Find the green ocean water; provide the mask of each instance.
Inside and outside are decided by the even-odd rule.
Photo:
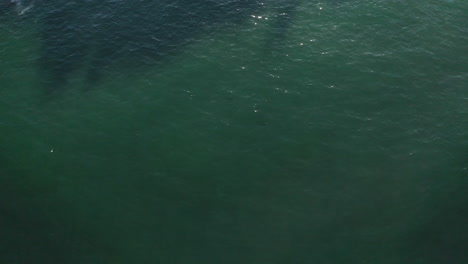
[[[129,4],[124,1],[84,1],[66,8],[61,1],[37,1],[31,10],[19,16],[15,10],[0,11],[0,263],[188,263],[357,263],[468,263],[468,193],[468,2],[459,0],[414,2],[402,1],[303,1],[269,0],[259,6],[236,5],[237,1],[163,1],[153,5],[150,0]]]

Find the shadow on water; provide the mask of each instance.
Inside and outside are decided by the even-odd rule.
[[[278,14],[274,23],[275,38],[284,38],[285,33],[291,22],[291,14],[295,10],[296,0],[287,0],[269,1],[268,5],[258,0],[207,0],[201,1],[182,0],[178,1],[83,1],[75,2],[51,1],[37,3],[35,14],[40,24],[40,32],[42,44],[42,53],[40,57],[40,67],[43,72],[43,86],[48,94],[61,93],[72,73],[83,69],[87,88],[92,87],[112,65],[121,65],[129,69],[143,65],[155,66],[161,64],[195,39],[198,35],[212,32],[218,27],[240,25],[255,11],[262,8],[271,8]]]

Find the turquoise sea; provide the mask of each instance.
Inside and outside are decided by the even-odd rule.
[[[367,264],[460,264],[468,262],[468,0],[399,1],[311,0],[85,0],[27,0],[16,3],[0,1],[0,264],[144,264],[148,263],[175,264]]]

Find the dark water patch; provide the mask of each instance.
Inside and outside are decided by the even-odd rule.
[[[51,91],[61,90],[68,80],[71,73],[82,67],[86,68],[87,81],[91,86],[93,82],[97,82],[108,67],[117,64],[124,65],[128,68],[144,65],[150,65],[160,66],[166,58],[174,55],[200,35],[209,33],[217,28],[226,26],[235,27],[240,25],[255,12],[260,9],[274,9],[277,17],[274,27],[278,37],[284,38],[286,30],[292,22],[291,18],[298,1],[272,1],[265,4],[259,1],[248,1],[244,0],[230,1],[218,1],[207,0],[199,2],[185,1],[170,2],[164,1],[143,1],[129,3],[116,1],[63,2],[59,1],[36,4],[36,16],[40,26],[43,50],[40,61],[40,66],[45,75],[50,75],[45,80],[44,86]]]
[[[7,0],[3,0],[1,1],[0,2],[0,16],[7,15],[9,13],[13,12],[13,11],[16,7],[16,3],[13,1]]]

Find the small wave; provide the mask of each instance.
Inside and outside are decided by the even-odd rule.
[[[16,8],[18,15],[22,15],[29,11],[33,8],[34,4],[32,3],[26,6],[24,5],[23,1],[19,0],[11,0],[11,2],[16,4]]]

